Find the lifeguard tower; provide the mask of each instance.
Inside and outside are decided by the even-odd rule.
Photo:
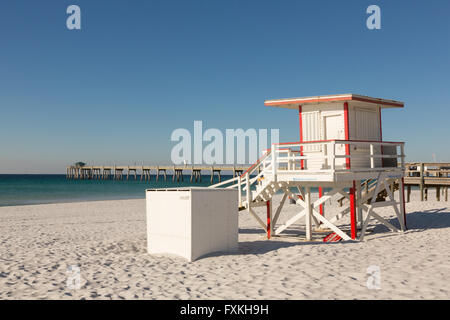
[[[314,230],[329,228],[334,232],[326,239],[343,240],[358,239],[358,222],[360,227],[359,240],[363,239],[370,220],[374,219],[395,232],[401,231],[375,212],[379,207],[392,207],[402,231],[406,230],[406,219],[404,199],[404,142],[390,142],[382,140],[381,110],[387,108],[402,108],[405,103],[396,101],[351,94],[330,95],[288,99],[266,100],[265,106],[292,109],[298,111],[300,142],[272,144],[271,149],[267,150],[261,158],[242,175],[212,186],[217,187],[238,188],[239,208],[248,211],[267,233],[269,239],[274,232],[276,236],[304,217],[305,223],[306,240],[311,240]],[[276,225],[287,198],[291,198],[302,207],[301,211],[281,225]],[[339,208],[338,212],[325,212],[324,208],[325,202],[337,194],[347,200],[348,206]],[[335,224],[339,219],[350,217],[350,233]],[[267,206],[267,220],[263,221],[253,210],[259,206]],[[278,208],[272,208],[272,196],[280,192],[284,193]],[[319,188],[319,198],[313,202],[311,196],[311,188]],[[395,198],[396,190],[400,196]]]

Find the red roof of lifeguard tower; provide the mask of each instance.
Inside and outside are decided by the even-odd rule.
[[[403,102],[392,100],[377,98],[354,94],[338,94],[336,95],[328,95],[305,97],[296,98],[280,99],[266,100],[265,103],[266,106],[280,107],[282,108],[297,109],[299,105],[316,104],[324,103],[343,102],[348,102],[355,101],[366,104],[373,105],[377,105],[383,108],[401,108],[405,105]]]

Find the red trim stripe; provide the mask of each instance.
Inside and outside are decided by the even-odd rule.
[[[381,107],[379,107],[379,123],[380,137],[379,137],[381,142],[382,140],[382,126],[381,111]],[[384,166],[384,158],[381,158],[382,166],[383,168]],[[383,146],[381,146],[380,151],[381,151],[381,155],[383,155]]]
[[[303,143],[303,132],[302,127],[303,129],[302,114],[302,107],[303,106],[299,105],[299,127],[300,139],[300,143]],[[303,156],[303,146],[300,146],[300,155]],[[302,158],[301,163],[301,168],[303,171],[304,167],[304,161]]]
[[[369,143],[373,142],[377,143],[396,144],[404,144],[404,142],[383,141],[373,140],[359,140],[335,139],[331,139],[329,140],[319,140],[307,141],[303,141],[300,143],[306,144],[310,143],[329,142],[335,141],[336,142],[344,141],[357,142],[365,142]],[[282,143],[277,143],[274,145],[294,145],[300,142],[284,142]],[[269,150],[271,149],[266,149]]]
[[[271,237],[271,225],[270,212],[270,208],[271,204],[269,199],[267,202],[266,200],[267,216],[267,238],[270,239]]]
[[[346,101],[344,104],[344,115],[345,133],[345,140],[349,140],[349,121],[348,108],[348,104]],[[346,143],[345,148],[346,155],[350,155],[350,145],[347,144]],[[347,169],[350,169],[350,159],[348,158],[346,158],[346,165]]]

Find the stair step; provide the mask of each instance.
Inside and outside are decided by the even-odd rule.
[[[327,236],[323,238],[323,242],[338,242],[342,240],[342,238],[334,232],[331,233],[327,235]]]

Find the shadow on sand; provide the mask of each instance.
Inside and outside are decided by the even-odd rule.
[[[240,228],[238,233],[245,234],[257,234],[261,235],[261,240],[247,241],[239,242],[238,251],[234,252],[216,252],[202,256],[202,258],[219,256],[234,255],[256,255],[263,254],[283,248],[287,248],[295,246],[314,245],[338,245],[340,242],[332,243],[325,243],[321,240],[327,233],[316,235],[316,238],[312,241],[308,241],[304,240],[305,234],[298,230],[289,229],[285,230],[281,236],[273,236],[271,240],[264,239],[265,234],[264,230],[257,228]],[[345,243],[357,243],[354,241],[348,241]]]
[[[325,243],[321,241],[304,241],[299,238],[295,239],[302,233],[298,230],[288,229],[283,232],[282,240],[277,240],[276,236],[269,241],[265,240],[247,241],[239,243],[239,252],[226,254],[264,254],[268,252],[275,251],[281,248],[286,248],[294,246],[313,245],[335,245],[340,243]],[[450,209],[446,207],[441,208],[407,213],[407,224],[408,232],[421,232],[430,229],[450,228]],[[368,231],[372,234],[376,234],[383,237],[391,235],[394,236],[399,235],[396,233],[392,233],[390,229],[381,224],[375,224]],[[261,228],[239,228],[239,234],[259,234],[264,237],[265,233]],[[400,226],[396,216],[386,220],[388,220],[391,224],[400,229]],[[350,228],[345,225],[344,228]]]
[[[416,211],[407,213],[407,226],[409,230],[416,230],[435,229],[450,228],[450,210],[447,206],[443,208],[426,210],[422,211]]]
[[[241,255],[256,255],[265,254],[269,252],[279,250],[277,249],[287,248],[295,246],[312,245],[336,245],[339,243],[326,243],[319,241],[284,241],[274,240],[275,238],[270,239],[272,240],[261,240],[251,241],[239,242],[239,246],[238,251],[234,252],[217,252],[205,255],[200,258],[220,256]]]

